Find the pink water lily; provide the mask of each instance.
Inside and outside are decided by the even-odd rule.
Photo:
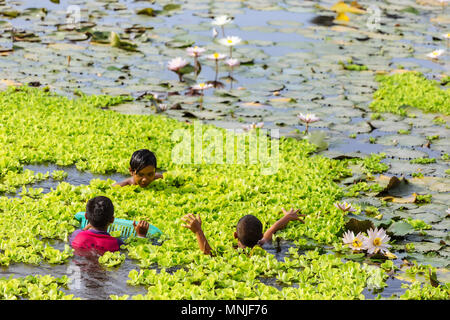
[[[306,133],[308,132],[308,128],[310,123],[312,123],[316,122],[320,120],[321,119],[313,114],[307,114],[305,115],[301,113],[296,116],[301,120],[301,121],[305,123],[305,129]]]
[[[173,59],[168,62],[168,69],[176,73],[179,77],[179,81],[182,82],[182,73],[179,71],[189,63],[184,59],[180,57],[178,57]]]
[[[168,69],[172,71],[177,72],[188,64],[188,61],[180,57],[178,57],[173,59],[168,62]]]
[[[228,59],[224,61],[226,65],[227,64],[230,68],[233,68],[240,65],[240,63],[238,59],[237,59],[232,58]]]
[[[186,49],[188,55],[193,57],[197,57],[202,56],[200,55],[206,51],[206,50],[207,49],[203,48],[197,46],[193,46],[195,47],[190,47]]]
[[[352,205],[344,201],[345,202],[339,203],[341,202],[337,202],[333,205],[337,208],[345,212],[353,212],[357,211],[356,209],[352,207]]]
[[[320,120],[321,119],[313,114],[303,114],[301,113],[296,116],[300,119],[300,120],[306,123],[311,123],[316,122]]]

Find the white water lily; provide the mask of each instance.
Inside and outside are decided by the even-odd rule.
[[[449,39],[450,39],[450,33],[445,33],[447,34],[442,34],[443,37]]]
[[[254,130],[252,129],[261,128],[264,126],[264,122],[259,122],[257,123],[253,123],[249,125],[244,125],[242,126],[244,130],[245,131]]]
[[[195,47],[190,47],[186,49],[188,55],[194,57],[198,57],[207,50],[204,48],[199,47],[197,46],[193,46]]]
[[[388,236],[383,228],[377,229],[379,228],[375,228],[375,230],[371,229],[367,230],[368,237],[364,239],[364,244],[363,242],[364,249],[367,249],[367,252],[370,254],[381,252],[383,254],[389,252],[387,248],[392,246],[386,243],[390,240],[390,237]]]
[[[356,209],[352,207],[352,205],[344,201],[345,202],[339,203],[341,202],[337,202],[333,205],[337,208],[345,212],[353,212],[357,211]]]
[[[212,30],[212,34],[213,38],[216,38],[218,34],[217,30],[215,29],[217,28],[213,28]]]
[[[225,56],[227,55],[215,52],[214,54],[207,55],[206,58],[210,60],[221,60],[227,57]]]
[[[355,237],[353,231],[348,230],[343,236],[343,242],[348,245],[351,249],[355,251],[359,251],[364,249],[363,245],[365,238],[360,231]]]
[[[223,38],[219,40],[219,43],[223,45],[228,46],[230,49],[230,58],[232,58],[233,47],[239,44],[242,40],[242,39],[236,36],[228,36],[230,37]]]
[[[440,49],[433,51],[430,53],[426,55],[426,56],[430,58],[435,59],[439,58],[445,51],[444,49]]]
[[[188,64],[188,61],[180,57],[178,57],[173,59],[168,62],[168,69],[172,71],[177,72]]]
[[[219,42],[221,44],[227,46],[235,46],[239,44],[242,40],[242,39],[236,36],[228,36],[228,37],[220,39]]]
[[[200,83],[195,85],[192,88],[192,89],[197,90],[205,90],[210,88],[214,86],[211,84],[204,83]]]
[[[232,20],[234,20],[226,15],[222,15],[214,18],[214,19],[211,23],[214,25],[219,26],[223,26],[227,24],[232,23]]]

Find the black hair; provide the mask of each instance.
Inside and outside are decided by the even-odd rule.
[[[112,219],[114,215],[114,207],[112,201],[108,198],[104,196],[98,196],[91,199],[87,202],[86,209],[86,217],[89,222],[93,227],[100,228],[106,227]]]
[[[147,149],[142,149],[135,151],[132,155],[130,162],[130,166],[131,170],[137,173],[138,172],[148,166],[153,166],[156,171],[157,166],[157,162],[156,157],[153,152]]]
[[[263,237],[262,230],[263,227],[261,221],[256,217],[252,215],[246,215],[240,219],[237,225],[237,237],[242,244],[248,247],[252,247],[256,245],[261,238]]]

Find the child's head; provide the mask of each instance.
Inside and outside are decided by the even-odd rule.
[[[148,186],[155,178],[156,169],[157,165],[157,161],[155,155],[150,150],[146,149],[141,149],[133,152],[130,162],[130,174],[132,175],[134,183],[142,187]]]
[[[86,209],[86,217],[90,224],[95,228],[105,228],[114,221],[114,207],[112,201],[108,198],[104,196],[98,196],[91,199],[87,202]]]
[[[263,235],[262,229],[263,227],[261,221],[253,215],[246,215],[240,219],[237,225],[236,229],[235,236],[239,241],[243,245],[247,247],[252,247],[256,245],[258,241],[262,239]]]

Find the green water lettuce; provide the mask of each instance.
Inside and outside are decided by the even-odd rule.
[[[439,82],[432,80],[428,80],[423,74],[416,72],[408,72],[392,75],[381,75],[376,77],[376,80],[381,83],[378,89],[373,96],[374,100],[370,105],[371,109],[377,112],[389,112],[406,116],[407,114],[406,107],[412,107],[420,109],[426,112],[430,112],[441,113],[445,115],[450,115],[450,92],[446,89],[441,89]]]

